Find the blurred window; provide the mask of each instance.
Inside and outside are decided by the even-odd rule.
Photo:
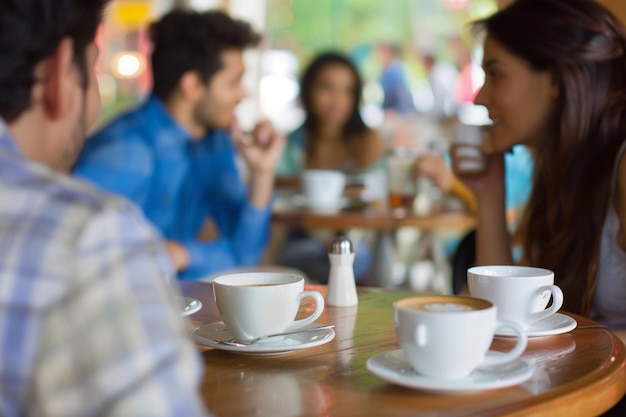
[[[146,33],[146,25],[167,11],[172,5],[184,3],[198,10],[229,7],[236,16],[249,20],[265,35],[264,51],[248,60],[251,99],[242,105],[252,118],[269,117],[281,130],[288,131],[298,125],[303,117],[298,105],[298,79],[302,68],[320,51],[331,49],[340,50],[352,58],[362,74],[365,85],[364,92],[363,115],[367,123],[374,126],[382,122],[381,104],[383,97],[378,80],[382,67],[375,53],[376,46],[383,42],[398,45],[417,111],[428,112],[435,103],[424,56],[432,56],[436,62],[454,66],[462,73],[465,65],[479,65],[480,51],[468,29],[469,21],[492,14],[497,8],[496,0],[196,0],[114,0],[105,25],[98,39],[101,53],[98,75],[103,104],[100,124],[136,104],[148,94],[151,88],[149,61],[151,46]],[[472,84],[457,86],[459,100],[469,101],[481,81],[479,76],[463,77]],[[259,11],[265,1],[265,15]],[[246,16],[245,10],[255,15]]]

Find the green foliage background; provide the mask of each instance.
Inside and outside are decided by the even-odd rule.
[[[448,41],[453,38],[461,38],[468,48],[473,48],[474,41],[467,29],[467,23],[472,20],[489,15],[497,10],[496,0],[474,0],[465,12],[457,12],[446,7],[444,0],[268,0],[267,32],[271,48],[289,50],[295,53],[302,66],[320,51],[330,49],[340,50],[350,55],[357,63],[366,79],[374,79],[380,69],[372,53],[373,48],[380,42],[393,42],[401,47],[405,61],[413,78],[423,78],[423,73],[418,55],[425,52],[434,53],[438,59],[454,62],[454,57]]]

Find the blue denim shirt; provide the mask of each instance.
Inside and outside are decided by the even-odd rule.
[[[228,131],[213,131],[201,140],[191,140],[190,135],[170,117],[160,99],[153,95],[141,107],[118,118],[88,140],[76,168],[76,175],[93,182],[104,190],[124,196],[140,207],[146,216],[162,233],[166,239],[181,242],[189,252],[191,262],[188,268],[178,275],[183,279],[196,279],[230,268],[255,265],[260,262],[269,234],[270,208],[258,209],[249,204],[247,187],[242,180],[236,166],[236,153]],[[207,218],[212,220],[219,234],[217,239],[210,241],[198,241],[197,236]]]

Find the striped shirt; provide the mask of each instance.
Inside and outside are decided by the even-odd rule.
[[[173,272],[160,240],[138,211],[121,199],[103,194],[87,184],[23,158],[0,119],[0,416],[193,416],[207,414],[197,394],[202,370],[197,351],[188,336],[188,331],[176,303],[178,291],[170,286],[165,277]]]

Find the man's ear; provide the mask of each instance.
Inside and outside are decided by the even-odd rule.
[[[188,71],[183,74],[179,82],[179,88],[182,96],[187,100],[191,102],[195,102],[201,98],[204,94],[206,90],[206,86],[202,81],[198,72],[196,71]]]
[[[67,113],[71,106],[72,99],[72,91],[77,81],[77,77],[76,70],[73,63],[73,40],[70,38],[64,38],[59,44],[54,53],[45,60],[42,64],[42,81],[44,85],[43,96],[44,109],[50,118],[55,119],[61,118]]]
[[[550,71],[550,96],[553,100],[557,100],[560,97],[561,93],[561,89],[559,80],[554,70],[550,68],[549,73]]]

